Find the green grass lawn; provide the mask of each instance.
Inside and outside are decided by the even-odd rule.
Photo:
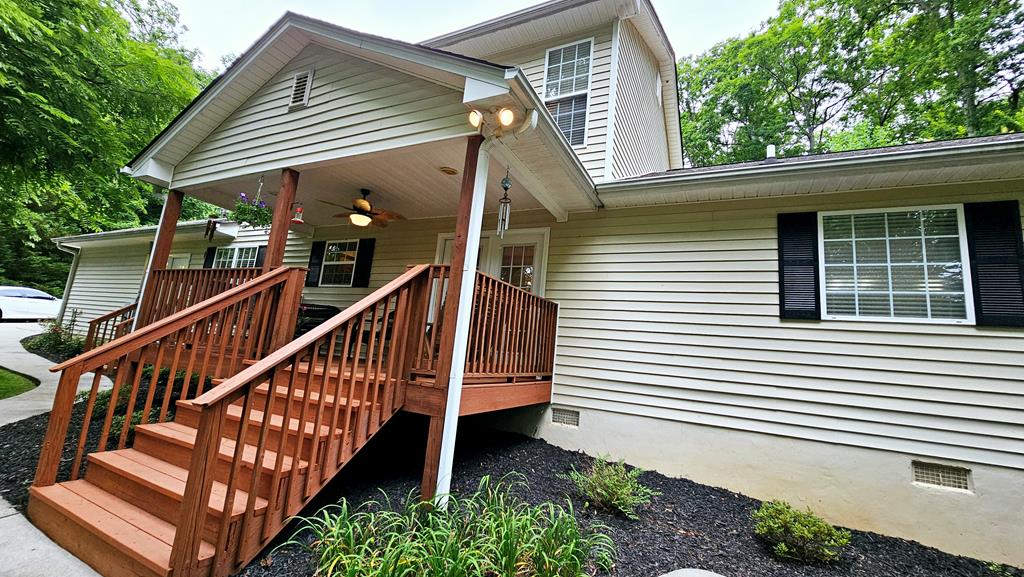
[[[10,371],[0,366],[0,399],[9,398],[27,391],[37,386],[37,383],[19,374]]]

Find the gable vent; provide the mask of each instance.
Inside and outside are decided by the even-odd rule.
[[[919,461],[912,461],[914,482],[928,485],[970,491],[970,470],[965,468]]]
[[[293,110],[306,107],[308,105],[312,83],[313,75],[313,69],[299,73],[294,76],[289,105],[289,110]]]
[[[551,419],[552,423],[573,427],[579,427],[579,419],[580,415],[579,411],[562,408],[552,408],[551,413]]]

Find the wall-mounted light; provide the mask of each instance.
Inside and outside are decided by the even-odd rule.
[[[479,128],[483,120],[483,115],[480,111],[476,110],[471,110],[469,113],[469,121],[471,125],[475,128]]]
[[[349,219],[352,225],[360,227],[365,227],[369,225],[372,221],[371,217],[367,215],[359,213],[353,213],[349,215]]]
[[[497,112],[498,119],[501,125],[506,127],[511,125],[514,122],[515,118],[514,112],[511,110],[506,108],[502,108]]]

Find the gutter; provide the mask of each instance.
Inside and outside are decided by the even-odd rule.
[[[63,324],[64,318],[68,303],[68,299],[73,283],[73,279],[76,277],[80,259],[81,251],[81,247],[73,247],[62,244],[59,239],[55,239],[55,244],[59,250],[73,255],[73,259],[65,285],[60,308],[56,320],[57,324]]]
[[[1015,139],[1007,142],[988,142],[951,145],[922,150],[901,150],[835,158],[825,154],[821,157],[771,163],[752,164],[731,168],[727,166],[713,170],[678,174],[664,173],[595,185],[601,196],[632,193],[639,189],[661,188],[697,184],[701,185],[733,183],[814,172],[847,170],[888,164],[892,166],[941,162],[961,162],[965,159],[984,154],[989,159],[1006,156],[1019,161],[1024,150],[1024,139]]]

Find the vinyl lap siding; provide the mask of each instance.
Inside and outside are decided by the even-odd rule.
[[[855,202],[850,195],[765,200],[608,211],[573,216],[569,222],[552,228],[546,294],[561,304],[554,395],[557,404],[834,443],[1024,469],[1024,366],[1024,332],[929,324],[817,321],[779,321],[775,217],[778,211],[822,210],[963,202],[965,193],[947,188],[859,193]],[[1024,196],[1011,190],[1001,198]]]
[[[67,305],[64,318],[65,322],[69,321],[73,311],[79,311],[74,331],[84,334],[88,328],[88,322],[95,318],[136,301],[149,256],[149,243],[137,243],[119,246],[83,247],[79,260],[79,264],[67,297]]]
[[[660,114],[662,103],[659,97],[659,72],[656,59],[643,41],[639,33],[629,21],[623,21],[619,27],[618,79],[616,85],[614,113],[612,155],[612,178],[617,179],[663,171],[669,169],[666,129],[664,116]]]
[[[584,146],[574,146],[573,148],[591,177],[596,180],[604,179],[611,71],[612,27],[610,23],[598,29],[508,53],[495,55],[487,55],[483,57],[495,62],[514,64],[522,69],[535,91],[543,97],[546,52],[549,48],[584,40],[593,37],[594,43],[590,91],[588,99],[586,142]]]
[[[269,170],[468,134],[461,92],[316,45],[309,45],[232,114],[176,166],[173,186],[182,187]],[[315,70],[308,107],[289,112],[288,105],[294,73]]]

